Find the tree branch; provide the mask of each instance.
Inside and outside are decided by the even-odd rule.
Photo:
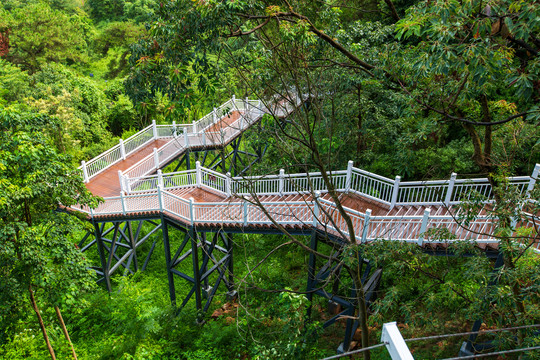
[[[239,16],[244,17],[248,19],[264,19],[275,18],[277,21],[281,18],[288,21],[292,20],[287,18],[296,18],[305,21],[309,24],[310,30],[313,33],[322,40],[326,42],[331,46],[365,70],[371,70],[375,68],[375,66],[363,61],[357,57],[336,41],[331,37],[315,27],[315,26],[308,17],[305,16],[292,11],[290,12],[278,12],[272,15],[268,16],[259,16],[253,15],[239,14]],[[374,74],[368,73],[372,76]]]
[[[391,16],[396,22],[400,20],[400,18],[392,1],[393,0],[384,0],[388,7],[389,7],[391,14]]]
[[[248,31],[244,32],[240,31],[242,30],[240,29],[234,32],[230,32],[232,33],[226,36],[227,37],[234,37],[245,36],[255,32],[263,27],[268,24],[271,19],[269,16],[264,22],[260,24]]]

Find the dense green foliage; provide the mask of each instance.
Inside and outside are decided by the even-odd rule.
[[[40,307],[44,304],[55,307],[75,305],[77,296],[94,287],[93,273],[85,269],[88,265],[83,256],[73,243],[73,233],[81,228],[81,224],[72,217],[55,213],[57,206],[68,206],[78,203],[97,203],[86,190],[78,173],[73,169],[67,156],[57,153],[43,133],[43,128],[60,126],[46,116],[38,116],[9,109],[0,111],[0,233],[1,293],[0,322],[1,326],[0,340],[10,339],[10,332],[20,326],[20,321],[26,317],[24,304],[28,295],[37,314],[38,306],[34,299],[39,299]]]
[[[290,173],[307,169],[342,169],[351,158],[356,166],[390,177],[400,175],[404,181],[447,178],[452,171],[469,176],[488,176],[493,185],[504,185],[503,175],[530,175],[535,164],[540,163],[539,54],[540,11],[537,2],[522,0],[415,1],[411,0],[295,1],[199,0],[5,0],[0,5],[0,359],[41,359],[49,357],[34,310],[34,298],[58,358],[72,356],[54,310],[61,307],[79,359],[218,359],[319,358],[333,354],[343,335],[344,320],[324,331],[320,324],[333,315],[326,311],[327,302],[316,297],[311,305],[304,295],[308,254],[297,246],[274,247],[284,243],[283,236],[235,235],[235,273],[240,300],[228,303],[220,291],[202,326],[197,324],[192,302],[179,313],[170,305],[162,246],[156,234],[157,246],[146,272],[126,277],[114,276],[115,291],[110,294],[94,284],[94,275],[85,268],[100,263],[96,254],[81,254],[74,245],[89,228],[89,223],[56,211],[58,204],[97,203],[87,192],[74,166],[91,158],[152,121],[190,123],[230,96],[260,98],[268,104],[280,96],[309,99],[284,127],[267,117],[265,130],[246,132],[244,142],[269,146],[266,156],[253,171],[263,173],[285,167]],[[468,243],[450,250],[468,257],[432,257],[412,245],[381,242],[366,248],[350,245],[342,262],[355,268],[359,254],[384,267],[381,289],[367,319],[370,341],[377,344],[383,322],[398,321],[405,337],[466,331],[480,317],[488,328],[538,323],[540,304],[540,262],[537,255],[516,245],[539,235],[521,229],[517,239],[510,237],[511,222],[522,218],[515,205],[525,202],[520,195],[502,191],[491,214],[504,219],[497,231],[505,257],[505,266],[493,273],[493,262]],[[463,338],[411,345],[417,358],[455,356]],[[493,336],[499,349],[539,345],[530,330]],[[476,197],[463,208],[464,221],[484,204]],[[349,292],[356,280],[343,275],[339,286]],[[384,348],[372,351],[372,358],[387,358]],[[177,286],[178,295],[190,292],[186,284]],[[305,313],[313,305],[313,320],[307,323]],[[252,272],[253,267],[271,251],[272,255]],[[328,256],[334,249],[322,246],[321,252]],[[181,236],[172,234],[171,241],[179,244]],[[530,204],[529,212],[540,212]],[[499,286],[487,286],[495,279]]]

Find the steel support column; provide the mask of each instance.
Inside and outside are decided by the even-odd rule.
[[[130,257],[130,262],[132,259],[134,267],[134,271],[137,272],[139,267],[138,268],[138,263],[136,251],[136,239],[133,232],[132,225],[132,221],[127,221],[127,225],[130,243],[132,251],[133,251]]]
[[[226,244],[227,253],[229,254],[229,258],[226,265],[228,274],[227,288],[228,292],[228,299],[230,300],[234,299],[237,295],[236,291],[234,287],[234,267],[233,244],[233,236],[230,232],[225,234],[226,240]]]
[[[469,336],[468,340],[463,342],[461,347],[459,351],[459,356],[470,356],[476,354],[476,353],[493,347],[492,342],[481,344],[477,344],[476,342],[478,335],[478,331],[480,330],[482,323],[482,319],[477,319],[474,323],[471,332],[476,332]],[[502,252],[499,252],[492,271],[491,278],[487,286],[489,287],[497,285],[498,279],[496,273],[504,264],[504,256]]]
[[[174,306],[176,306],[176,295],[174,281],[173,273],[171,271],[172,267],[171,260],[170,244],[169,239],[168,224],[166,220],[162,214],[161,220],[163,241],[164,245],[165,258],[167,275],[168,279],[169,291],[171,303]]]
[[[191,253],[193,268],[193,273],[194,289],[196,302],[197,316],[199,321],[200,312],[202,309],[202,299],[201,292],[200,273],[199,269],[198,248],[198,244],[197,233],[194,227],[191,226],[188,231],[191,244]]]
[[[102,237],[102,231],[97,223],[94,223],[96,241],[97,243],[98,252],[100,259],[103,278],[107,289],[110,293],[112,290],[110,279],[109,268],[108,270],[107,264]]]
[[[309,255],[308,269],[307,290],[306,288],[307,296],[308,301],[309,300],[310,304],[307,310],[307,318],[309,319],[311,316],[312,308],[312,304],[314,285],[316,273],[316,257],[314,252],[318,251],[317,250],[318,244],[318,240],[317,233],[316,229],[312,229],[311,234],[310,248],[312,251]]]

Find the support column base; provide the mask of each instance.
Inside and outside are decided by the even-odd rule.
[[[334,301],[330,300],[329,300],[327,305],[327,309],[328,313],[333,314],[331,315],[336,315],[340,313],[343,310],[341,305]]]
[[[226,293],[226,297],[227,301],[233,301],[237,299],[238,298],[238,294],[236,290],[232,290]]]
[[[470,346],[469,342],[465,341],[462,344],[458,354],[458,356],[471,356],[475,354],[470,350]]]
[[[200,289],[202,290],[202,294],[203,298],[207,299],[210,295],[213,290],[213,287],[211,286],[207,286],[207,287]]]
[[[344,349],[344,343],[340,343],[340,344],[337,349],[337,354],[342,354],[349,351],[349,349]]]

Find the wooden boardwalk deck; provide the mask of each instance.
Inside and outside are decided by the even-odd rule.
[[[285,228],[310,229],[315,223],[317,228],[337,237],[347,237],[347,226],[325,188],[318,189],[323,193],[316,203],[312,196],[305,193],[307,183],[319,187],[322,183],[317,174],[306,175],[298,174],[290,175],[285,182],[283,174],[250,180],[244,184],[242,178],[234,179],[235,187],[232,191],[232,178],[206,169],[170,175],[158,191],[158,178],[146,176],[182,155],[189,148],[213,148],[226,146],[244,131],[261,119],[263,114],[259,111],[246,117],[242,111],[233,110],[218,119],[210,117],[200,119],[200,132],[183,132],[173,136],[173,128],[161,128],[161,138],[155,126],[141,131],[140,145],[123,160],[118,160],[90,178],[86,186],[91,193],[106,199],[97,209],[82,209],[98,220],[140,218],[146,216],[156,216],[162,213],[186,224],[208,228],[277,229],[276,222]],[[340,189],[340,201],[352,219],[357,241],[372,241],[376,239],[385,239],[414,242],[424,246],[445,246],[454,240],[473,240],[485,247],[497,247],[497,239],[491,235],[496,226],[483,210],[468,228],[460,227],[455,218],[458,211],[453,205],[461,201],[460,195],[473,188],[487,195],[491,191],[486,179],[477,179],[473,182],[453,179],[446,181],[400,183],[353,167],[350,161],[349,169],[332,173],[335,188]],[[532,176],[512,178],[516,185],[524,191],[534,185],[540,166],[538,164]],[[434,238],[424,241],[425,231],[430,229],[447,230],[447,238]],[[256,192],[241,193],[251,181],[258,186]],[[107,165],[106,158],[112,150],[92,161]],[[135,176],[124,176],[121,187],[119,172],[135,172]],[[124,184],[130,180],[135,192]]]
[[[234,228],[253,231],[265,231],[269,229],[279,230],[277,226],[271,222],[264,211],[254,205],[250,212],[250,220],[246,225],[242,221],[241,207],[237,204],[244,201],[255,202],[252,197],[228,197],[215,191],[193,186],[168,191],[184,201],[192,200],[197,207],[197,218],[213,220],[195,221],[196,226],[203,228]],[[391,239],[397,234],[406,233],[409,238],[415,239],[419,237],[421,228],[420,219],[427,207],[421,206],[397,206],[392,209],[355,194],[340,194],[341,202],[349,209],[362,212],[370,209],[374,217],[392,217],[388,220],[380,222],[377,226],[373,226],[369,229],[368,238],[373,239]],[[267,195],[257,196],[257,200],[264,204],[273,204],[265,206],[267,212],[286,229],[308,230],[312,228],[312,219],[313,213],[310,208],[313,198],[309,195]],[[340,216],[335,210],[330,210],[320,217],[318,228],[337,238],[344,237],[335,228],[347,229]],[[114,214],[103,215],[95,214],[96,220],[101,221],[118,218],[127,219],[131,218],[135,219],[146,216],[159,215],[155,208],[145,212],[142,208],[141,211],[133,212],[124,215]],[[479,228],[463,229],[456,226],[456,230],[478,240],[488,240],[488,235],[490,228],[484,228],[485,234],[479,236],[474,233]],[[190,227],[188,207],[181,216],[164,210],[164,214]],[[427,247],[436,248],[447,247],[448,243],[444,241],[432,240],[421,244]],[[431,206],[431,211],[438,215],[447,215],[452,209]],[[483,249],[496,249],[498,245],[492,241],[484,242],[480,241],[479,247]],[[357,237],[361,233],[363,223],[353,219],[355,230]],[[320,200],[332,200],[328,194],[324,194]],[[416,221],[409,220],[410,217],[417,217]],[[439,223],[440,227],[444,227],[445,223]]]
[[[154,148],[160,149],[173,143],[178,143],[176,151],[173,155],[173,159],[179,157],[186,151],[185,139],[181,136],[176,138],[171,137],[167,138],[161,138],[153,141],[127,156],[125,160],[122,160],[112,165],[100,173],[92,177],[86,185],[87,189],[94,195],[102,197],[108,197],[119,196],[121,189],[118,175],[118,171],[124,172],[134,165],[153,153]],[[241,128],[239,123],[242,114],[238,111],[234,111],[230,114],[204,130],[204,137],[201,135],[189,138],[189,146],[192,148],[220,148],[228,145],[247,128]],[[248,125],[253,125],[259,118]],[[223,132],[227,137],[222,136]]]
[[[94,195],[102,197],[107,197],[118,196],[120,193],[120,184],[118,175],[118,171],[124,171],[140,161],[153,152],[153,148],[158,148],[168,143],[171,140],[157,139],[132,154],[125,159],[110,166],[109,168],[93,177],[86,185],[87,189]]]

